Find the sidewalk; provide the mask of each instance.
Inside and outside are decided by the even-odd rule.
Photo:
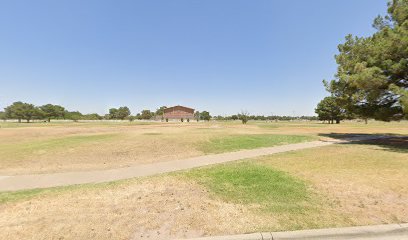
[[[363,226],[359,227],[336,228],[328,229],[305,230],[286,232],[270,232],[247,234],[240,235],[220,236],[208,237],[189,239],[187,240],[327,240],[325,239],[334,240],[399,240],[404,240],[408,239],[408,224],[391,224],[389,225]]]
[[[278,146],[274,147],[262,148],[210,155],[201,156],[187,159],[178,160],[148,164],[115,169],[87,171],[43,174],[4,176],[0,176],[0,191],[14,191],[28,189],[45,188],[70,185],[92,183],[97,183],[113,181],[138,177],[142,177],[188,169],[204,166],[252,158],[279,153],[305,149],[325,146],[338,143],[346,143],[350,142],[384,138],[388,138],[388,136],[375,135],[365,136],[357,135],[351,138],[340,140],[335,139],[328,141],[316,141]]]
[[[272,147],[238,151],[234,152],[202,156],[186,159],[148,164],[116,169],[101,170],[77,172],[71,172],[44,174],[5,176],[0,176],[0,191],[13,191],[26,189],[45,188],[78,184],[106,182],[137,177],[140,177],[189,169],[198,167],[256,157],[297,150],[324,146],[332,144],[335,142],[312,141],[314,142],[309,142]]]

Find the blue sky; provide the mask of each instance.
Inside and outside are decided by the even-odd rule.
[[[386,0],[266,0],[184,0],[106,1],[98,0],[24,1],[0,0],[0,110],[14,101],[23,101],[41,105],[47,103],[61,104],[70,110],[78,110],[85,113],[96,112],[104,115],[109,108],[127,105],[134,114],[143,109],[155,109],[162,105],[185,105],[201,110],[208,110],[213,114],[232,114],[245,110],[253,114],[312,115],[317,102],[327,95],[321,83],[322,79],[331,79],[336,70],[334,58],[338,45],[348,33],[364,36],[373,33],[372,21],[377,15],[386,13]]]

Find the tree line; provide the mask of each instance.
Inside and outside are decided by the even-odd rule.
[[[149,120],[153,119],[160,120],[165,120],[163,118],[164,110],[168,107],[164,106],[159,107],[156,111],[144,110],[132,116],[129,107],[124,106],[117,108],[110,108],[107,114],[103,115],[100,115],[96,113],[84,114],[78,111],[69,111],[63,106],[51,104],[47,104],[40,106],[36,106],[32,104],[19,101],[8,106],[1,112],[0,110],[0,119],[4,120],[11,119],[17,119],[19,122],[24,121],[29,122],[33,120],[42,120],[50,122],[52,119],[71,120],[75,121],[82,120],[127,120],[131,121],[138,120]],[[290,116],[280,116],[276,115],[272,116],[256,115],[250,115],[249,113],[245,112],[228,116],[211,116],[210,112],[206,111],[196,111],[194,114],[194,119],[198,121],[209,121],[212,119],[217,120],[228,121],[241,120],[245,125],[249,120],[268,121],[280,121],[303,120],[319,120],[314,116],[302,116],[298,117]]]
[[[103,115],[100,115],[96,113],[84,114],[78,111],[69,111],[63,106],[51,104],[47,104],[40,106],[36,106],[33,104],[17,101],[3,109],[5,110],[0,112],[0,119],[4,120],[11,119],[16,119],[20,122],[23,121],[29,122],[33,120],[42,120],[50,122],[52,119],[71,120],[75,121],[82,120],[127,120],[132,121],[137,120],[141,120],[162,119],[163,113],[167,106],[162,106],[155,111],[147,110],[143,110],[139,113],[132,115],[130,110],[126,105],[118,108],[110,108],[107,114]],[[212,117],[208,111],[199,112],[197,111],[194,116],[198,120],[205,120],[209,121]]]
[[[360,118],[365,120],[372,119],[384,121],[396,121],[408,118],[408,0],[393,0],[388,2],[388,12],[386,16],[378,16],[372,24],[376,31],[373,35],[366,37],[346,36],[345,42],[338,46],[339,53],[335,57],[338,67],[334,80],[329,81],[323,81],[325,88],[332,95],[323,99],[318,105],[316,109],[319,119],[339,123],[341,119],[354,118]]]
[[[243,114],[233,114],[235,115],[226,116],[222,116],[220,115],[212,117],[217,120],[243,120],[241,119],[260,121],[288,121],[299,120],[314,121],[318,120],[318,116],[288,116],[282,115],[284,116],[274,115],[269,116],[261,115],[248,115],[244,116]]]

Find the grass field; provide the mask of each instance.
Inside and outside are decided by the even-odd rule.
[[[6,175],[72,171],[115,168],[141,164],[187,158],[206,154],[217,153],[300,142],[329,137],[333,133],[360,133],[370,134],[374,133],[389,134],[408,134],[407,122],[395,123],[387,123],[371,122],[367,125],[360,123],[348,123],[337,125],[301,122],[280,122],[276,123],[254,122],[244,126],[238,122],[187,123],[122,122],[46,123],[8,123],[0,122],[0,175]]]
[[[12,123],[6,123],[4,127],[0,128],[0,174],[5,175],[73,171],[114,168],[149,163],[181,159],[208,154],[279,145],[313,140],[318,138],[308,133],[304,135],[290,133],[286,134],[270,133],[269,129],[259,127],[255,125],[244,126],[236,123],[194,123],[188,124],[168,123],[136,123],[120,122],[107,123],[36,123],[30,124],[18,123],[13,127]]]
[[[0,239],[58,239],[62,237],[66,239],[162,239],[243,233],[258,231],[270,231],[408,222],[408,138],[395,138],[386,140],[367,141],[356,144],[339,144],[323,147],[279,154],[152,177],[99,184],[91,184],[47,189],[0,193]],[[185,149],[194,149],[196,155],[237,150],[237,147],[248,148],[277,145],[298,141],[297,136],[302,136],[299,141],[358,133],[363,134],[379,134],[408,135],[408,126],[407,122],[395,123],[349,123],[338,125],[326,125],[311,123],[251,123],[247,125],[220,123],[188,124],[114,125],[113,132],[110,127],[75,124],[67,126],[57,124],[44,131],[37,131],[40,127],[10,127],[0,129],[2,135],[11,134],[11,141],[4,141],[0,144],[17,144],[22,141],[44,141],[49,155],[58,156],[59,142],[47,141],[65,136],[72,141],[73,154],[79,154],[80,147],[102,149],[118,141],[115,147],[137,145],[140,138],[159,147],[162,142]],[[100,136],[90,142],[76,136]],[[134,149],[145,156],[149,156],[146,152]],[[24,165],[32,162],[22,159]],[[27,136],[25,140],[16,133]],[[209,150],[200,150],[205,145]]]

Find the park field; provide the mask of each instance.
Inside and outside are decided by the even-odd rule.
[[[302,122],[254,122],[244,126],[238,122],[181,123],[122,122],[75,123],[34,123],[30,124],[20,123],[0,123],[0,175],[6,175],[59,172],[116,168],[187,158],[208,154],[218,153],[301,142],[332,137],[332,133],[341,134],[408,134],[407,123],[387,123],[373,122],[367,125],[360,123],[349,123],[338,125]]]
[[[50,123],[20,124],[0,123],[0,163],[1,175],[55,172],[113,168],[213,154],[309,141],[342,138],[358,134],[379,134],[393,136],[392,138],[354,143],[339,144],[272,155],[251,159],[148,177],[106,183],[81,185],[0,193],[0,239],[167,239],[256,232],[408,222],[408,122],[385,123],[372,121],[368,124],[353,122],[331,125],[314,122],[251,122],[245,126],[237,122],[183,123]]]

